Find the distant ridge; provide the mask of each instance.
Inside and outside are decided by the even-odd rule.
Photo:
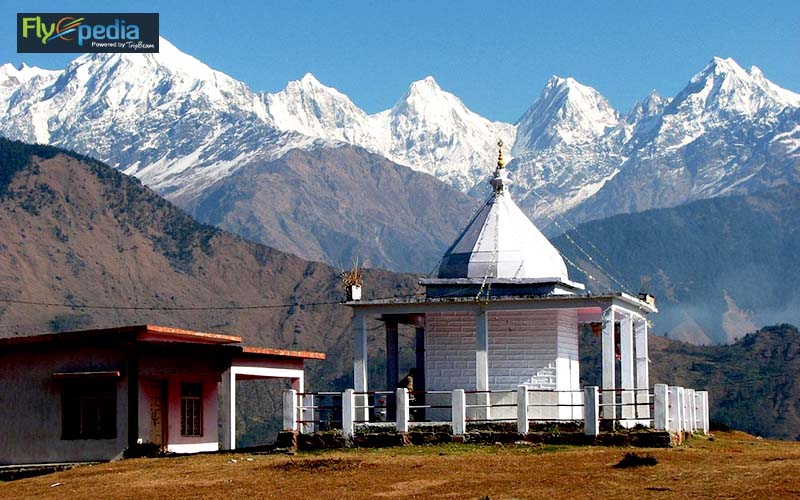
[[[800,240],[800,183],[773,188],[745,196],[730,196],[698,201],[677,207],[616,216],[583,224],[552,241],[556,247],[572,261],[591,274],[593,278],[573,268],[569,269],[571,277],[587,283],[591,290],[619,289],[620,285],[609,278],[609,274],[627,286],[629,293],[637,293],[642,287],[656,295],[660,312],[653,317],[655,333],[694,343],[728,343],[754,330],[760,325],[787,322],[800,324],[800,294],[792,284],[800,282],[800,266],[796,264]],[[588,258],[578,246],[593,258]]]

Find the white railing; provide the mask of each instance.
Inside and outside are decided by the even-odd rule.
[[[568,422],[582,424],[585,435],[598,435],[603,428],[644,426],[663,431],[692,433],[697,432],[707,433],[709,426],[708,392],[657,383],[653,389],[604,389],[594,386],[572,391],[555,391],[531,389],[521,385],[516,390],[470,391],[466,390],[415,392],[413,400],[406,388],[393,391],[354,392],[351,388],[344,392],[298,393],[292,389],[284,392],[284,430],[310,432],[339,429],[347,436],[353,436],[357,426],[377,422],[393,425],[398,432],[405,432],[422,421],[450,424],[453,435],[464,435],[468,424],[508,422],[515,423],[518,434],[528,434],[531,425],[544,422],[555,423]]]

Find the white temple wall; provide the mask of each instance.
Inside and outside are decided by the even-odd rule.
[[[475,370],[476,362],[475,345],[475,315],[468,313],[448,312],[426,314],[425,350],[426,384],[426,390],[435,390],[474,389],[476,385]],[[491,318],[490,320],[490,339],[491,337]]]
[[[549,310],[545,311],[501,311],[489,313],[489,388],[494,389],[514,389],[522,383],[543,388],[564,390],[579,389],[577,317],[577,312],[569,310]],[[475,389],[475,317],[472,313],[445,312],[426,314],[426,386],[431,390]]]

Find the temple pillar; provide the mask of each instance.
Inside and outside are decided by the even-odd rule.
[[[621,415],[623,419],[633,419],[636,415],[634,403],[635,401],[635,393],[632,389],[635,387],[634,374],[634,353],[633,330],[633,321],[631,315],[625,315],[620,322],[620,352],[621,356],[620,371],[621,371],[620,378],[622,393],[622,400]],[[628,425],[633,425],[633,422],[624,422]]]
[[[394,395],[399,380],[398,376],[399,364],[398,341],[398,322],[394,319],[385,319],[386,349],[386,385],[385,389],[390,392],[386,397],[386,416],[387,420],[394,420],[395,416],[396,401]]]
[[[476,390],[479,391],[489,391],[488,351],[488,337],[489,333],[488,322],[488,313],[484,310],[480,310],[476,315]],[[479,419],[489,419],[490,412],[488,406],[490,400],[490,396],[488,392],[480,392],[476,394],[476,404],[485,406],[475,408],[474,418]]]
[[[360,393],[366,392],[368,386],[367,373],[367,365],[368,361],[367,350],[367,336],[366,319],[363,314],[356,313],[353,319],[352,327],[354,346],[353,344],[354,388],[355,392]],[[358,394],[355,399],[355,406],[359,407],[354,410],[354,420],[363,421],[367,420],[368,412],[366,407],[368,399],[365,394]]]
[[[425,344],[425,326],[417,326],[415,330],[415,358],[416,374],[414,382],[414,391],[420,393],[415,395],[415,405],[425,405],[427,400],[425,393],[426,389],[426,383]],[[423,408],[411,413],[415,419],[424,421],[427,417],[427,410]]]
[[[616,415],[616,407],[613,405],[616,403],[615,362],[615,356],[614,313],[613,309],[609,308],[603,311],[602,320],[602,403],[602,417],[605,419],[615,419]]]
[[[385,324],[386,342],[386,390],[392,390],[396,389],[399,380],[398,375],[399,366],[398,341],[398,324],[396,320],[386,320]]]
[[[421,327],[416,327],[415,332],[415,347],[416,377],[414,383],[416,391],[426,391],[425,364],[425,326]]]
[[[636,386],[637,418],[647,419],[650,417],[649,396],[649,358],[648,335],[648,326],[646,318],[642,318],[634,323],[634,338],[636,354]]]

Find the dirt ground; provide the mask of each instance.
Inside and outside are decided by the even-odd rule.
[[[800,498],[800,443],[763,440],[735,432],[693,438],[683,447],[672,449],[632,449],[589,447],[549,447],[524,445],[494,446],[451,445],[276,455],[222,454],[153,459],[137,459],[92,466],[84,466],[54,474],[0,484],[0,498],[17,499],[247,499],[361,499],[365,498],[432,499],[540,499],[639,498],[767,498],[771,500]],[[656,465],[622,468],[614,468],[628,451],[656,458]]]

